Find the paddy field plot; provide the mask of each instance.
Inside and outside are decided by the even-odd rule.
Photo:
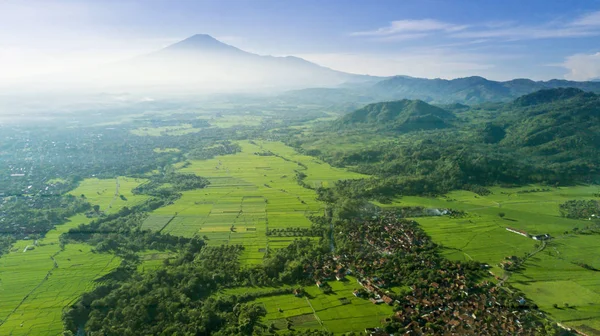
[[[548,233],[553,237],[544,249],[527,260],[523,269],[511,274],[507,283],[521,290],[551,316],[566,325],[582,329],[591,334],[600,334],[600,272],[579,266],[585,264],[600,270],[600,235],[573,234],[573,228],[582,229],[591,223],[586,220],[577,220],[560,217],[559,204],[575,199],[580,200],[597,199],[598,186],[580,186],[553,188],[542,186],[528,186],[519,188],[490,188],[493,194],[482,196],[466,191],[455,191],[438,198],[404,197],[387,206],[413,206],[418,205],[434,208],[448,208],[465,211],[467,215],[459,218],[439,217],[415,218],[434,241],[442,245],[447,257],[458,260],[475,260],[488,263],[495,275],[502,277],[504,273],[497,265],[504,257],[513,255],[521,257],[537,249],[538,241],[507,231],[506,227],[523,230],[533,235]]]
[[[314,158],[298,154],[293,149],[277,142],[255,142],[241,141],[242,152],[232,155],[219,156],[209,160],[190,161],[190,165],[179,170],[184,173],[192,173],[208,178],[211,183],[207,188],[183,192],[182,197],[171,205],[155,210],[143,225],[147,228],[157,229],[162,227],[162,232],[190,237],[195,235],[206,238],[209,245],[240,244],[246,247],[242,259],[244,263],[251,264],[261,263],[267,248],[281,248],[287,246],[294,239],[289,237],[266,237],[267,229],[297,227],[309,228],[311,223],[306,216],[313,214],[322,214],[324,205],[317,201],[315,192],[299,185],[296,180],[296,171],[303,171],[307,176],[306,181],[316,185],[329,184],[336,180],[356,178],[360,178],[365,176],[340,169],[336,169],[323,162],[315,162]],[[256,154],[267,150],[273,152],[278,156],[260,156]],[[165,227],[171,215],[173,217]]]
[[[22,240],[15,243],[10,252],[0,258],[0,335],[59,335],[63,329],[61,317],[63,308],[96,285],[94,281],[117,267],[121,260],[109,254],[92,253],[91,246],[84,244],[67,244],[62,251],[59,244],[60,235],[72,228],[92,220],[82,215],[72,216],[65,224],[57,226],[39,240]],[[130,191],[143,181],[119,177],[119,195],[124,195],[126,200],[116,197],[117,179],[85,179],[71,194],[78,196],[84,193],[91,204],[98,204],[102,210],[108,213],[115,212],[125,206],[131,206],[144,200],[147,196],[134,196]]]
[[[199,128],[195,128],[190,124],[182,124],[175,126],[151,127],[142,127],[131,130],[130,132],[135,135],[142,136],[174,136],[200,132],[202,130]]]
[[[346,281],[333,281],[329,282],[333,290],[333,294],[324,294],[317,286],[304,287],[307,295],[303,297],[296,297],[292,294],[288,294],[259,298],[255,302],[263,303],[267,312],[264,322],[269,326],[272,322],[279,330],[287,330],[287,322],[292,321],[292,328],[297,330],[306,329],[323,329],[338,334],[373,327],[381,327],[384,320],[392,315],[393,311],[392,307],[385,304],[376,305],[365,299],[355,297],[352,293],[359,286],[354,277],[347,277]]]

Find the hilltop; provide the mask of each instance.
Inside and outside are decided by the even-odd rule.
[[[340,118],[336,124],[340,128],[356,126],[360,124],[360,127],[373,127],[379,129],[393,129],[401,131],[405,131],[446,128],[451,126],[451,121],[455,119],[454,114],[441,108],[426,103],[420,100],[405,100],[385,102],[370,104]]]

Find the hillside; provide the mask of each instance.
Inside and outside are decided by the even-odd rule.
[[[538,91],[510,102],[481,105],[473,107],[462,105],[447,105],[454,108],[443,109],[418,100],[407,100],[370,104],[338,119],[332,128],[315,131],[312,135],[303,134],[300,140],[303,149],[313,152],[318,149],[319,156],[334,165],[355,167],[358,172],[396,179],[401,177],[403,182],[383,182],[381,193],[438,193],[474,185],[545,183],[559,184],[586,183],[599,180],[600,150],[600,96],[577,89],[558,88]],[[428,130],[428,132],[409,132],[416,130]],[[376,195],[381,191],[369,191]],[[402,186],[388,187],[398,183]]]
[[[552,89],[541,91],[519,98],[506,107],[506,111],[502,113],[501,118],[507,121],[506,136],[500,144],[520,149],[524,151],[531,152],[545,161],[560,164],[567,162],[587,162],[597,156],[600,145],[600,96],[595,94],[576,89]]]
[[[410,131],[417,130],[446,128],[451,126],[451,121],[455,119],[454,114],[443,109],[426,103],[420,100],[405,100],[385,102],[370,104],[340,118],[335,124],[341,128],[357,126],[364,127],[373,127],[379,129],[392,129],[400,131]]]

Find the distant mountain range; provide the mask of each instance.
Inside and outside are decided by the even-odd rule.
[[[600,92],[600,82],[596,81],[580,82],[563,80],[535,81],[527,79],[518,79],[502,82],[490,80],[476,76],[449,80],[417,78],[402,76],[396,76],[380,80],[376,83],[360,83],[348,88],[323,89],[319,90],[313,89],[290,91],[281,96],[285,100],[300,102],[310,100],[327,104],[342,104],[356,108],[361,104],[402,99],[417,99],[434,104],[444,104],[459,103],[471,105],[489,102],[507,102],[524,95],[545,89],[562,88],[575,88],[591,92]]]

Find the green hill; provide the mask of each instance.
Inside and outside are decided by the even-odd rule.
[[[452,126],[451,122],[455,119],[454,114],[443,109],[426,103],[420,100],[405,100],[377,103],[368,105],[342,117],[336,122],[337,126],[341,128],[357,126],[364,127],[364,126],[371,127],[378,129],[391,129],[399,131],[408,131],[447,128]]]

